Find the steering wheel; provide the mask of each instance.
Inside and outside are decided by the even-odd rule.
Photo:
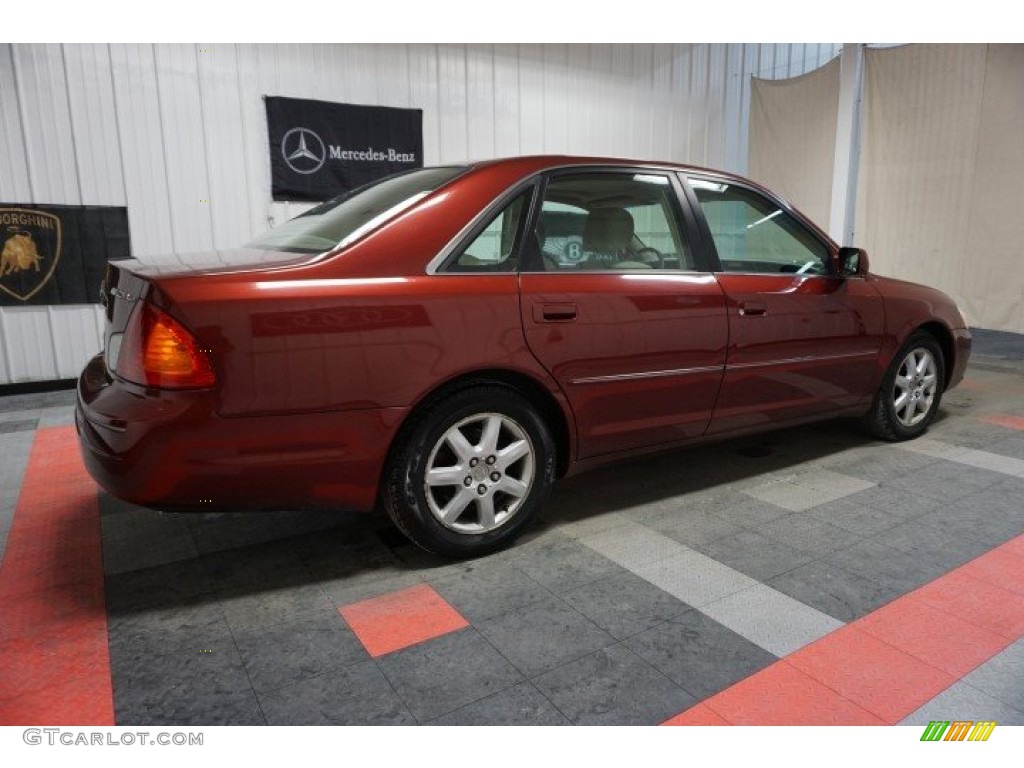
[[[635,253],[637,260],[648,262],[648,259],[643,258],[643,257],[652,255],[656,261],[659,269],[663,269],[665,267],[663,254],[653,247],[644,247],[637,250]]]
[[[804,274],[808,273],[810,269],[817,266],[820,262],[817,260],[809,261],[797,270],[797,274]]]

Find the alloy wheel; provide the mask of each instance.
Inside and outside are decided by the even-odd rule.
[[[892,394],[894,411],[897,419],[904,427],[913,427],[926,418],[933,407],[938,386],[937,364],[932,352],[922,346],[911,350],[902,361],[896,375]]]
[[[446,528],[463,534],[480,534],[496,529],[511,520],[528,497],[535,475],[535,449],[526,431],[514,420],[507,415],[489,412],[472,415],[451,426],[437,441],[428,458],[424,479],[424,491],[430,512]]]

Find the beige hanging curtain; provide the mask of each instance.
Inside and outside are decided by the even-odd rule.
[[[835,58],[822,67],[799,77],[781,80],[752,78],[751,102],[749,126],[749,176],[784,197],[824,229],[828,229],[829,221],[840,81],[840,59]]]
[[[869,250],[874,272],[936,286],[954,296],[971,325],[1024,333],[1024,95],[1024,45],[930,45],[867,50],[855,241]]]

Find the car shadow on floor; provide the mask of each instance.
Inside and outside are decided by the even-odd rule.
[[[327,602],[339,606],[474,567],[473,563],[450,561],[421,551],[402,536],[382,512],[368,515],[310,512],[167,515],[124,504],[101,493],[108,612],[114,625],[136,614],[219,601],[225,613],[244,610],[270,619],[304,612]],[[871,446],[874,442],[849,421],[841,420],[657,454],[601,468],[559,482],[540,519],[510,551],[490,558],[513,557],[517,547],[531,546],[564,525],[610,513],[635,511],[648,505],[686,507],[687,500],[703,494],[738,491],[811,467],[828,465],[841,472],[844,453]]]

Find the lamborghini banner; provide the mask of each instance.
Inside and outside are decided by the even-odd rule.
[[[0,306],[97,303],[107,260],[130,258],[130,248],[127,209],[122,207],[47,205],[0,203]]]

